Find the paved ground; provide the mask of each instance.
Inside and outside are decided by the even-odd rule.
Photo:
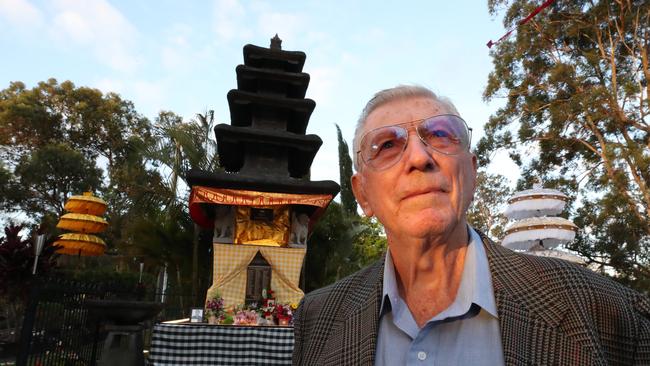
[[[16,344],[0,344],[0,366],[14,365],[16,357]]]

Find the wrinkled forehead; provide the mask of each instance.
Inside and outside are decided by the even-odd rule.
[[[416,97],[412,98],[405,98],[391,101],[378,107],[369,114],[363,129],[363,133],[380,127],[394,125],[422,119],[435,115],[453,113],[449,109],[442,104],[432,99],[424,97]]]

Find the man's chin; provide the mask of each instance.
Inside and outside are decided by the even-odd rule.
[[[420,215],[416,215],[405,220],[400,220],[401,222],[400,231],[408,236],[425,238],[426,237],[437,237],[444,236],[454,231],[454,229],[457,225],[457,221],[447,216],[435,215],[426,215],[422,214]]]

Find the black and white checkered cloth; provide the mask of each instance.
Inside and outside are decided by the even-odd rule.
[[[274,327],[218,326],[203,324],[190,325],[174,324],[156,324],[153,329],[149,360],[154,365],[265,365],[291,365],[293,347],[294,343],[293,328],[289,327]]]

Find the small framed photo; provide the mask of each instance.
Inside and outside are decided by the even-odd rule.
[[[191,313],[190,322],[193,323],[199,323],[203,322],[204,309],[200,308],[193,308],[191,309]]]

